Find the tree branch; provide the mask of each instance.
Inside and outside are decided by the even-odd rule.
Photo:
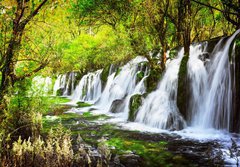
[[[207,4],[200,2],[196,0],[191,0],[194,2],[209,8],[211,8],[215,10],[219,11],[223,13],[228,13],[229,14],[238,16],[240,14],[233,12],[222,10],[220,9]]]
[[[48,64],[48,61],[47,63],[43,63],[38,67],[31,72],[26,74],[22,76],[15,76],[15,81],[19,81],[24,79],[28,77],[30,77],[35,73],[36,73],[45,68]]]
[[[39,11],[48,0],[43,0],[33,12],[25,19],[21,22],[19,27],[21,28],[19,29],[23,29],[26,25],[27,23],[28,25],[28,23]]]

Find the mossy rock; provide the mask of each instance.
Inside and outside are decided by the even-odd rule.
[[[187,55],[185,55],[182,60],[181,63],[178,75],[178,86],[177,101],[177,105],[181,114],[183,115],[184,119],[187,119],[187,115],[189,96],[189,89],[187,71],[187,63],[189,59],[189,56]]]
[[[135,94],[137,95],[133,95],[130,99],[129,108],[129,112],[128,121],[134,121],[137,115],[137,113],[139,109],[143,102],[143,95],[139,94]]]
[[[144,78],[146,70],[149,69],[149,63],[147,62],[142,62],[138,64],[138,71],[136,77],[136,83],[140,82],[143,78]]]
[[[83,75],[79,72],[75,72],[75,75],[74,88],[73,88],[74,90],[80,81]]]
[[[110,71],[111,65],[106,66],[108,67],[103,68],[103,70],[101,74],[101,79],[103,87],[105,87],[106,83],[107,83],[108,77]]]
[[[61,88],[56,91],[56,96],[62,96],[64,92],[64,88]]]
[[[159,81],[161,77],[161,73],[163,73],[158,69],[150,69],[149,75],[145,81],[145,85],[148,93],[152,92],[153,91],[157,88]]]
[[[119,67],[118,67],[114,76],[114,78],[118,76],[122,69]]]
[[[142,80],[144,76],[144,72],[143,71],[139,71],[137,74],[137,82],[141,81]]]
[[[232,44],[230,50],[229,54],[230,58],[230,61],[233,61],[235,66],[235,68],[231,68],[232,71],[230,72],[234,75],[235,81],[235,87],[233,90],[233,114],[232,119],[233,117],[232,123],[230,126],[230,131],[232,132],[239,133],[240,131],[240,94],[240,34],[238,34]],[[233,44],[235,44],[235,51],[234,49],[235,54],[232,54],[233,50]],[[232,57],[235,56],[234,58]],[[233,80],[233,77],[232,78]]]
[[[88,107],[93,105],[88,103],[82,102],[77,102],[77,108]]]

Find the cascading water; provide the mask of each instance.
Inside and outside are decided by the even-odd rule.
[[[77,75],[73,72],[72,72],[70,73],[69,74],[67,79],[67,83],[65,88],[64,89],[63,96],[68,96],[72,94],[74,89],[75,75]]]
[[[116,72],[112,73],[108,78],[108,80],[104,90],[101,96],[99,101],[96,103],[96,107],[105,112],[105,113],[109,111],[112,104],[115,100],[124,99],[122,106],[124,106],[122,111],[124,119],[125,118],[127,118],[129,101],[132,94],[143,93],[145,92],[144,83],[143,84],[144,77],[140,82],[136,83],[137,74],[139,71],[138,67],[140,63],[148,61],[144,58],[139,56],[134,59],[122,67],[121,66],[121,70],[118,75]],[[143,74],[145,75],[148,73],[146,72]]]
[[[53,93],[54,97],[55,96],[57,95],[57,91],[61,90],[60,91],[60,95],[65,96],[71,96],[69,95],[73,94],[75,87],[75,82],[77,73],[75,72],[71,72],[66,74],[60,75],[59,74],[54,84]]]
[[[67,74],[62,74],[64,75],[59,75],[56,80],[54,84],[53,96],[54,95],[56,96],[57,95],[57,91],[61,90],[61,94],[62,96],[64,92],[65,92],[67,84]]]
[[[230,127],[230,123],[232,110],[232,90],[233,80],[231,75],[231,71],[229,59],[229,52],[230,46],[236,35],[240,33],[240,29],[229,38],[226,42],[223,39],[218,42],[213,51],[210,55],[210,61],[204,66],[203,62],[201,62],[200,58],[195,55],[191,55],[188,64],[189,71],[188,76],[192,80],[191,84],[192,90],[192,99],[195,100],[191,102],[192,118],[192,126],[203,128],[210,128],[225,129],[229,131]]]
[[[234,38],[240,31],[240,30],[227,40],[220,40],[216,46],[210,57],[203,57],[207,55],[206,50],[207,46],[205,43],[196,45],[190,47],[190,57],[188,63],[188,76],[190,83],[189,89],[191,94],[189,101],[188,112],[189,118],[188,120],[191,126],[199,126],[203,128],[208,128],[229,129],[232,105],[232,90],[233,80],[231,77],[230,64],[228,60],[228,54],[230,46]],[[104,91],[102,91],[101,76],[102,69],[94,73],[89,73],[83,76],[76,88],[73,92],[71,98],[73,102],[84,101],[94,103],[94,108],[105,113],[109,112],[111,108],[115,103],[120,106],[119,111],[122,117],[127,118],[129,109],[129,101],[132,95],[137,94],[143,94],[145,91],[144,81],[148,74],[148,69],[144,73],[143,77],[139,82],[137,75],[141,70],[141,62],[148,61],[142,57],[137,57],[116,71],[112,65],[110,69],[107,82]],[[135,121],[154,127],[162,129],[183,129],[186,125],[182,117],[177,108],[176,101],[178,82],[178,74],[180,65],[183,55],[183,49],[180,50],[177,58],[169,62],[166,67],[166,71],[159,84],[157,90],[149,94],[138,111]],[[69,86],[71,82],[67,79],[66,75],[60,75],[57,80],[54,87],[54,91],[60,88],[64,88]]]
[[[53,95],[56,96],[57,94],[57,92],[60,88],[61,79],[62,75],[58,75],[58,76],[54,84],[53,91]]]
[[[102,70],[99,70],[93,73],[89,73],[83,76],[73,93],[71,97],[72,101],[74,102],[81,101],[85,101],[93,103],[98,100],[101,94],[102,90],[102,85],[100,75],[101,77]]]
[[[183,119],[179,113],[176,104],[177,86],[178,76],[178,72],[183,55],[183,49],[181,49],[181,50],[178,54],[177,58],[173,60],[167,64],[166,69],[166,71],[163,77],[158,86],[157,90],[153,92],[147,96],[139,110],[136,118],[136,122],[138,122],[146,124],[150,126],[159,128],[164,129],[180,129],[184,127],[185,123]]]

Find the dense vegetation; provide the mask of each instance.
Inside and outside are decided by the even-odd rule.
[[[55,110],[61,110],[54,104],[56,99],[51,101],[37,92],[29,93],[32,88],[32,78],[37,75],[50,76],[71,71],[78,71],[82,74],[114,64],[118,65],[129,60],[138,55],[145,56],[148,60],[153,73],[160,73],[164,70],[167,57],[167,51],[180,46],[184,47],[185,56],[189,56],[189,48],[191,43],[207,40],[217,37],[230,35],[240,28],[240,0],[234,0],[118,0],[0,0],[0,128],[0,157],[2,165],[23,165],[28,157],[35,157],[35,162],[31,162],[30,167],[40,161],[46,160],[42,166],[49,166],[58,159],[56,166],[65,166],[83,160],[73,156],[69,132],[65,132],[61,127],[56,129],[56,132],[47,132],[42,129],[42,114]],[[108,162],[108,153],[104,145],[100,145],[99,150],[104,152],[105,157],[97,162],[103,164]],[[87,153],[80,149],[81,154],[77,151],[76,156],[80,154],[85,158],[82,164],[86,164]],[[149,52],[160,52],[161,57],[151,57]],[[116,141],[108,141],[114,145]]]

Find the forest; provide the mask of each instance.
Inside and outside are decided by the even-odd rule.
[[[105,167],[109,166],[113,167],[206,166],[240,166],[240,29],[240,0],[0,0],[0,166],[5,167],[56,167]]]

